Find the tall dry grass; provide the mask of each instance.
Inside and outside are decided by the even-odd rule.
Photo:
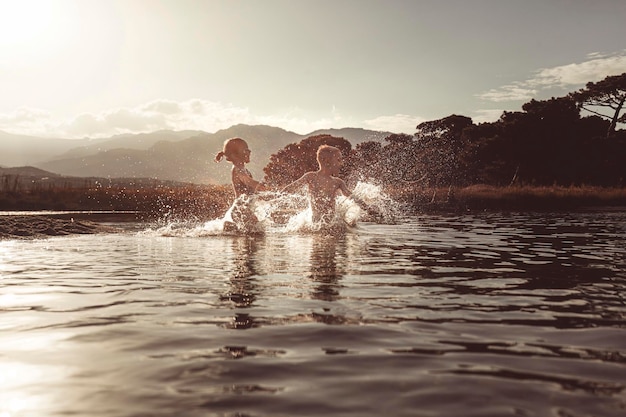
[[[626,208],[626,187],[618,188],[612,188],[593,186],[520,186],[498,187],[487,185],[478,184],[465,187],[422,187],[410,189],[397,188],[388,190],[389,194],[394,198],[405,203],[417,211],[426,211],[449,210],[457,211],[478,210],[575,210],[587,207],[618,206]]]
[[[47,188],[37,188],[18,191],[0,191],[0,210],[91,210],[136,211],[141,218],[157,218],[161,217],[182,218],[212,219],[220,216],[227,210],[233,199],[231,186],[190,185],[185,186],[129,187],[123,186],[63,187],[52,186]]]
[[[214,219],[223,215],[234,199],[232,189],[229,185],[199,185],[189,184],[184,186],[114,186],[64,187],[52,186],[18,190],[8,189],[0,190],[0,210],[95,210],[136,211],[141,218],[149,219],[160,218],[194,218],[200,220]],[[466,187],[393,187],[385,190],[391,198],[403,203],[412,212],[507,210],[576,210],[587,207],[617,206],[626,208],[626,188],[608,188],[593,186],[562,187],[558,186],[519,186],[499,187],[484,185],[473,185]]]

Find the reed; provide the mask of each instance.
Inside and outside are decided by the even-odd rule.
[[[200,185],[192,184],[171,186],[142,184],[134,186],[126,185],[103,186],[98,184],[36,187],[16,189],[12,185],[0,191],[0,210],[94,210],[137,211],[144,219],[165,218],[195,218],[199,220],[215,219],[223,215],[233,201],[232,187],[225,185]],[[626,207],[626,187],[612,188],[593,186],[517,186],[499,187],[478,184],[465,187],[389,187],[384,191],[393,199],[402,203],[411,212],[510,210],[518,211],[531,210],[578,210],[582,208],[615,206]]]
[[[405,203],[417,211],[461,211],[494,210],[576,210],[588,207],[604,207],[611,206],[626,207],[626,187],[574,186],[567,187],[559,186],[515,186],[499,187],[487,185],[478,184],[465,187],[425,187],[408,190],[399,188],[388,190],[390,196]]]
[[[187,218],[210,219],[218,217],[226,211],[232,200],[232,192],[231,187],[216,185],[195,185],[191,184],[184,186],[157,186],[153,187],[139,186],[101,186],[97,185],[88,187],[64,186],[56,186],[32,188],[15,191],[0,191],[0,210],[16,210],[20,211],[37,210],[91,210],[136,211],[143,218],[148,219],[164,217],[173,218]]]

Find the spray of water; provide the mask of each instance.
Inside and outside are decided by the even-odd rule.
[[[397,220],[402,212],[402,208],[400,204],[394,200],[383,191],[382,187],[371,182],[359,181],[356,185],[352,194],[355,200],[359,200],[365,203],[365,214],[362,214],[360,220],[367,220],[374,221],[378,223],[389,224],[395,224]]]
[[[356,186],[351,197],[339,196],[336,201],[335,218],[328,222],[313,222],[311,209],[306,196],[298,194],[287,194],[269,191],[256,194],[252,196],[239,196],[223,217],[198,224],[182,221],[170,222],[155,229],[150,229],[144,232],[165,236],[199,237],[208,236],[274,233],[300,233],[341,232],[357,226],[359,221],[371,221],[388,224],[395,223],[400,209],[399,205],[382,191],[381,187],[361,180]]]

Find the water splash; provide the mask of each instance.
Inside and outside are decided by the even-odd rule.
[[[299,194],[288,194],[270,191],[263,192],[250,196],[245,195],[237,198],[223,217],[201,223],[180,221],[170,222],[155,229],[147,229],[144,233],[166,236],[193,237],[274,233],[298,233],[341,232],[357,226],[359,221],[374,221],[378,223],[394,224],[399,213],[399,204],[384,193],[381,187],[367,182],[359,181],[356,186],[351,197],[339,196],[336,201],[335,218],[330,222],[313,222],[311,210],[307,196]]]
[[[369,220],[384,224],[395,224],[403,211],[401,204],[396,201],[384,192],[381,186],[369,182],[359,181],[356,185],[352,194],[356,199],[365,203],[365,214],[362,214],[360,220]]]

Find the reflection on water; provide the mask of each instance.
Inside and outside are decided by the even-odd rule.
[[[232,275],[230,278],[230,286],[228,294],[222,297],[223,300],[229,300],[237,310],[249,308],[254,305],[257,290],[255,285],[257,278],[256,268],[253,260],[259,245],[258,240],[263,237],[252,237],[242,236],[234,238],[232,243],[233,255],[233,262]],[[243,312],[237,312],[231,324],[227,327],[235,329],[247,329],[257,326],[250,314]]]
[[[622,416],[626,407],[626,333],[626,213],[609,211],[567,214],[494,214],[410,217],[390,226],[364,222],[342,234],[271,233],[253,236],[163,236],[156,232],[136,233],[134,224],[127,233],[0,242],[0,416],[321,416],[415,416]]]
[[[312,248],[310,252],[310,277],[313,281],[315,286],[311,294],[312,298],[325,301],[336,301],[339,297],[339,283],[345,272],[341,264],[336,259],[345,260],[346,243],[345,236],[336,237],[320,235],[312,237]]]

